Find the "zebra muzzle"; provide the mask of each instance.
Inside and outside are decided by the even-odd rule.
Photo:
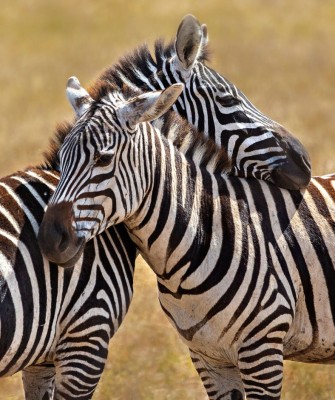
[[[285,150],[286,156],[285,162],[284,162],[271,172],[271,182],[280,187],[292,190],[298,190],[306,188],[311,179],[311,167],[309,155],[300,142],[282,127],[277,131],[277,140],[281,143],[281,147]]]
[[[38,242],[44,256],[51,262],[53,262],[65,268],[73,266],[78,261],[82,254],[85,246],[85,241],[83,237],[78,237],[72,223],[73,219],[72,210],[72,203],[68,202],[60,202],[62,203],[49,205],[42,221],[38,235]]]

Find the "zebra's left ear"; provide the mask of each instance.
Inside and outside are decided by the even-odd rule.
[[[79,119],[87,110],[90,106],[93,100],[85,89],[81,87],[79,80],[74,76],[69,78],[67,83],[66,92],[67,97],[75,112]]]
[[[119,113],[122,119],[132,126],[133,126],[141,122],[148,122],[157,119],[171,108],[183,90],[184,86],[181,82],[170,86],[164,90],[151,92],[139,95],[131,100],[129,102],[126,106],[119,110]]]
[[[177,55],[179,61],[184,69],[188,70],[192,68],[195,61],[201,55],[203,48],[207,43],[208,39],[207,34],[207,28],[205,24],[201,26],[199,22],[193,15],[190,14],[185,16],[180,24],[177,32],[175,44],[175,48]]]

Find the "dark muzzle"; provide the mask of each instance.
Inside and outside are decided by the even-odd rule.
[[[41,225],[38,236],[38,242],[42,252],[47,259],[63,267],[71,267],[78,261],[85,247],[85,242],[84,238],[78,238],[77,234],[72,225],[73,218],[72,209],[72,203],[68,202],[62,202],[58,204],[48,206]]]
[[[311,170],[310,157],[300,141],[287,132],[285,132],[285,136],[279,139],[286,154],[286,158],[285,162],[272,171],[271,178],[272,182],[277,186],[287,189],[296,190],[303,189],[307,187],[311,179]]]

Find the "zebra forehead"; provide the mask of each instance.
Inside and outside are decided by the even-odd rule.
[[[109,80],[98,79],[88,90],[89,94],[93,98],[95,103],[94,102],[90,110],[93,110],[98,103],[104,99],[114,100],[115,97],[121,100],[127,100],[138,95],[144,93],[138,89],[134,89],[134,88],[123,83],[121,87],[118,86],[114,83]]]

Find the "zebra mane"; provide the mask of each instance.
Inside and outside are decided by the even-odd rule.
[[[53,136],[50,140],[48,150],[43,153],[44,159],[43,163],[38,167],[44,170],[53,170],[60,171],[60,162],[58,154],[60,148],[64,141],[66,137],[71,131],[74,125],[74,122],[70,123],[71,122],[64,122],[57,125],[55,134]]]
[[[231,166],[231,162],[225,149],[218,146],[215,141],[209,138],[202,132],[198,130],[176,112],[171,109],[162,116],[152,122],[152,125],[159,130],[162,135],[172,142],[175,147],[189,158],[193,159],[198,165],[206,167],[216,173],[230,172]],[[98,79],[95,84],[89,90],[89,94],[95,101],[92,105],[88,113],[94,113],[95,108],[101,100],[114,92],[121,92],[126,100],[136,96],[142,93],[139,89],[135,89],[124,84],[121,90],[112,82]]]
[[[193,160],[196,164],[209,170],[214,173],[228,173],[231,169],[231,161],[228,156],[226,150],[218,146],[215,141],[207,137],[201,132],[196,129],[178,114],[171,110],[166,113],[152,123],[155,128],[159,129],[163,136],[173,143],[174,146],[188,158]]]
[[[153,73],[152,67],[156,68],[159,73],[161,69],[164,61],[176,54],[173,40],[166,44],[163,39],[159,39],[155,42],[154,49],[155,58],[153,57],[147,44],[142,44],[129,53],[122,57],[117,64],[107,68],[95,81],[88,90],[93,99],[97,102],[115,90],[121,90],[126,98],[130,98],[148,90],[147,84],[143,80],[143,76],[151,77]],[[64,141],[65,137],[69,134],[75,123],[75,121],[71,123],[65,122],[57,126],[55,134],[51,140],[47,151],[43,153],[44,161],[39,167],[48,170],[52,169],[59,170],[59,161],[58,152],[60,147]],[[190,149],[187,154],[200,154],[203,148],[203,160],[209,160],[209,152],[204,151],[204,147],[209,147],[211,146],[206,138],[198,139],[202,134],[196,133],[192,141],[188,138],[190,145]],[[203,46],[200,56],[197,58],[201,62],[207,61],[209,57],[208,44]],[[222,170],[226,170],[226,164],[227,155],[218,162],[218,168],[223,163]],[[179,124],[189,124],[176,114],[175,118],[179,118]],[[224,150],[219,150],[213,141],[212,150],[216,147],[219,152],[224,153]],[[93,112],[95,107],[94,103],[89,112]],[[126,77],[128,86],[124,83],[124,77]],[[200,141],[203,142],[201,147]],[[192,128],[195,133],[197,131]],[[197,146],[194,145],[197,141]],[[206,146],[203,145],[206,141]],[[196,147],[199,150],[195,151]]]
[[[165,60],[170,58],[176,54],[173,39],[166,45],[163,39],[158,39],[154,45],[154,58],[147,44],[143,44],[139,46],[131,52],[120,58],[119,62],[103,71],[99,78],[101,80],[115,84],[121,89],[123,85],[126,77],[128,85],[133,85],[142,90],[147,90],[147,85],[143,77],[149,77],[153,75],[154,68],[159,73],[162,69],[163,64]],[[207,42],[202,48],[197,61],[204,62],[208,61],[210,52],[209,49]],[[148,79],[149,82],[154,83],[154,79]]]
[[[162,135],[172,142],[177,149],[193,160],[199,165],[210,169],[215,173],[219,173],[228,172],[231,167],[231,162],[225,150],[217,145],[214,140],[207,138],[204,134],[195,128],[186,120],[174,111],[170,110],[151,124],[156,128],[159,129]],[[40,166],[41,169],[49,170],[53,169],[59,171],[60,162],[58,152],[66,137],[74,127],[75,121],[73,122],[63,122],[56,127],[56,132],[50,141],[48,151],[44,152],[44,161]],[[103,81],[98,79],[95,84],[88,91],[95,101],[88,112],[89,114],[93,114],[98,102],[106,96],[115,91],[121,92],[111,81]],[[121,91],[125,98],[128,99],[142,93],[139,91],[135,91],[131,88],[124,85]]]

